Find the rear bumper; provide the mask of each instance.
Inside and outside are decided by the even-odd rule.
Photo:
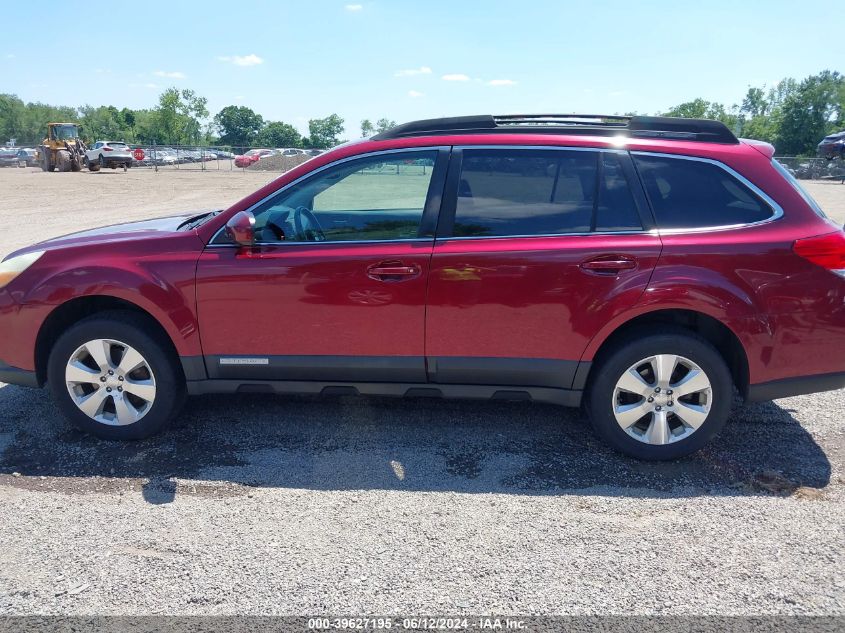
[[[845,372],[789,378],[749,385],[746,402],[757,402],[827,391],[831,391],[845,388]]]
[[[103,159],[107,165],[112,164],[130,164],[130,165],[134,162],[134,158],[130,155],[108,156],[104,154]]]
[[[11,366],[0,360],[0,382],[21,386],[37,388],[40,387],[35,371],[30,371]]]

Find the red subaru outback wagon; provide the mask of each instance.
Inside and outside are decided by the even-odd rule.
[[[9,255],[0,266],[0,381],[35,387],[48,383],[62,412],[83,429],[104,438],[142,438],[161,430],[177,413],[186,396],[216,392],[341,393],[533,400],[587,408],[596,432],[621,452],[644,459],[672,459],[698,450],[720,430],[730,413],[735,390],[749,402],[845,387],[845,235],[774,159],[771,145],[738,139],[720,122],[646,117],[532,115],[459,117],[406,123],[368,140],[343,145],[296,168],[224,211],[119,225],[49,240]]]

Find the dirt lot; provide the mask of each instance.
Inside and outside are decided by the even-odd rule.
[[[545,405],[348,398],[205,397],[193,400],[172,431],[137,444],[98,442],[68,427],[44,393],[0,384],[0,614],[463,614],[479,613],[652,614],[845,614],[845,391],[795,398],[735,410],[723,434],[701,454],[672,464],[645,464],[620,457],[594,440],[581,413]],[[185,210],[224,207],[271,179],[270,173],[154,171],[47,174],[32,170],[0,169],[0,254],[34,241],[87,227]],[[845,186],[828,183],[807,186],[833,217],[845,222]]]

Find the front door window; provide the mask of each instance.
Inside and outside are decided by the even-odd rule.
[[[354,160],[334,166],[286,190],[254,210],[257,241],[262,243],[291,242],[391,241],[417,238],[437,152],[432,150],[386,154]]]

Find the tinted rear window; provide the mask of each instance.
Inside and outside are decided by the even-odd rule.
[[[651,203],[659,229],[672,229],[700,228],[746,224],[765,220],[773,216],[773,209],[744,184],[724,169],[712,163],[695,160],[657,156],[634,155],[634,159]]]
[[[642,228],[637,211],[617,155],[611,153],[557,150],[484,149],[464,151],[453,235],[462,237],[550,235],[602,231],[637,230]]]

